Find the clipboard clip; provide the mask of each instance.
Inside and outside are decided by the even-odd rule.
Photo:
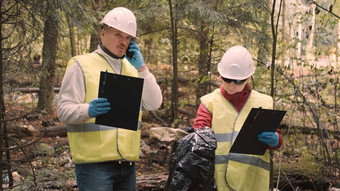
[[[254,119],[258,119],[257,118],[262,110],[262,107],[259,107],[257,113],[256,111],[256,116],[255,114]]]
[[[258,110],[255,115],[251,121],[252,122],[248,125],[251,126],[252,126],[252,123],[254,119],[255,121],[260,114],[262,110],[262,107],[259,107]]]
[[[106,70],[104,77],[103,83],[101,91],[102,96],[103,95],[105,86],[106,85],[106,81],[108,70]]]

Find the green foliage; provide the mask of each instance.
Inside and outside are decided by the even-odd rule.
[[[63,153],[64,151],[65,153],[65,150],[69,149],[69,146],[65,145],[61,145],[61,146],[55,148],[54,151],[54,155],[57,156]]]
[[[60,22],[56,65],[57,69],[55,86],[60,86],[67,62],[71,56],[70,27],[74,28],[77,54],[88,53],[91,35],[97,33],[95,27],[107,11],[117,6],[126,6],[134,12],[137,18],[139,43],[144,59],[150,70],[160,82],[164,97],[162,108],[171,112],[171,84],[173,80],[172,59],[172,49],[170,25],[169,5],[167,0],[151,1],[147,0],[133,1],[124,0],[116,1],[104,1],[103,7],[99,9],[95,1],[38,0],[34,1],[2,1],[2,11],[9,9],[3,16],[2,33],[2,50],[4,69],[3,73],[5,93],[14,92],[14,88],[21,87],[38,87],[41,74],[41,68],[35,67],[33,58],[35,54],[41,55],[43,44],[43,24],[46,18],[46,8],[48,3],[52,4],[59,16],[55,16]],[[178,26],[178,50],[177,54],[178,62],[178,75],[184,82],[179,83],[179,117],[170,123],[192,125],[199,100],[196,94],[200,86],[211,81],[219,86],[216,79],[218,75],[217,64],[226,50],[233,45],[242,45],[249,49],[253,56],[266,64],[256,63],[257,67],[252,85],[254,89],[269,95],[271,91],[271,73],[270,64],[273,38],[269,22],[271,8],[266,1],[234,0],[214,1],[177,0],[172,3]],[[330,67],[319,67],[316,63],[323,57],[328,55],[330,49],[336,47],[337,39],[337,25],[339,20],[322,10],[316,17],[316,28],[313,44],[313,54],[316,58],[305,58],[305,48],[311,17],[310,7],[303,2],[299,11],[297,5],[289,5],[286,9],[286,38],[281,38],[280,30],[276,55],[276,68],[280,68],[288,79],[279,72],[275,72],[274,86],[275,90],[274,100],[276,108],[288,110],[284,123],[297,129],[301,127],[306,127],[318,128],[310,108],[315,110],[319,120],[328,129],[335,129],[334,124],[339,123],[339,112],[334,109],[335,100],[339,106],[339,87],[335,88],[337,73],[332,72]],[[305,173],[321,172],[320,160],[326,161],[327,156],[323,154],[321,141],[314,138],[322,135],[317,134],[306,138],[315,142],[306,142],[304,137],[293,136],[287,131],[283,133],[285,142],[293,144],[283,152],[293,158],[295,155],[301,158],[291,166]],[[60,146],[51,153],[41,144],[39,149],[48,156],[61,154],[65,148]],[[339,158],[339,154],[330,149],[330,143],[328,139],[326,146],[330,151],[332,159]],[[297,40],[298,24],[302,24],[303,32],[301,40]],[[307,164],[302,168],[311,169],[315,165],[315,172],[305,171],[298,165],[302,162]],[[6,103],[12,105],[19,105],[18,102],[6,99]],[[298,72],[303,65],[305,72],[304,76],[299,76]],[[40,180],[45,175],[50,176],[51,172],[45,172],[38,175]],[[24,185],[32,183],[33,178],[26,178]],[[296,55],[297,49],[301,44],[301,55]],[[199,63],[202,57],[207,58],[207,63]],[[190,75],[189,71],[196,71],[201,73]],[[30,110],[29,104],[25,103],[24,109]],[[50,159],[48,158],[44,162],[45,166]],[[168,69],[161,69],[165,64]],[[206,75],[211,71],[212,77]],[[279,28],[283,25],[280,19]],[[207,44],[201,46],[201,41]],[[324,1],[324,6],[329,5]]]

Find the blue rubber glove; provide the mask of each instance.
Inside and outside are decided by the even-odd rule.
[[[258,135],[258,139],[259,141],[268,145],[271,147],[276,147],[279,143],[279,134],[278,136],[277,132],[263,132]]]
[[[133,52],[134,53],[132,58],[130,58],[125,55],[125,57],[136,69],[137,70],[143,66],[145,65],[142,54],[139,47],[134,41],[130,41],[130,44],[128,50],[129,52]]]
[[[90,117],[97,117],[99,115],[107,113],[110,109],[111,110],[110,104],[106,98],[96,98],[92,100],[91,100],[89,104],[88,112]]]

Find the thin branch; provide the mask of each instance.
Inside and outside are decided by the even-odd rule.
[[[21,149],[25,147],[30,145],[34,145],[35,143],[39,141],[44,137],[45,137],[48,132],[44,132],[44,134],[40,135],[38,138],[34,139],[32,137],[32,140],[28,140],[21,144],[10,148],[6,148],[0,149],[0,152],[2,152],[6,150],[14,150]],[[33,140],[35,141],[32,141]]]
[[[17,120],[27,116],[30,114],[34,113],[41,110],[43,108],[51,102],[54,98],[54,96],[43,105],[27,113],[17,117],[9,119],[3,120],[5,121],[0,121],[0,123],[3,123],[4,122]]]
[[[256,0],[270,15],[271,13],[271,11],[264,5],[258,0]]]
[[[5,10],[1,10],[1,13],[3,17],[1,18],[3,18],[0,23],[1,24],[6,23],[6,21],[7,21],[14,15],[10,14],[6,14],[6,13],[11,11],[11,9],[15,6],[17,6],[17,3],[13,4],[12,6]],[[7,16],[6,20],[5,18],[4,15],[5,16]]]
[[[335,14],[331,11],[319,5],[319,4],[314,1],[313,0],[313,4],[314,4],[320,8],[324,10],[330,14],[338,18],[339,20],[340,18],[340,16],[339,16]]]
[[[324,127],[323,123],[320,122],[319,117],[319,116],[311,104],[299,89],[297,85],[295,84],[294,80],[290,79],[286,74],[285,75],[281,69],[282,68],[277,67],[275,70],[285,78],[291,84],[292,84],[298,96],[302,98],[304,104],[305,103],[308,107],[310,112],[312,113],[314,121],[317,125],[319,127],[320,136],[324,137],[323,136],[324,134],[322,133],[325,133],[328,140],[330,140],[331,139],[327,129]],[[328,155],[326,156],[330,157],[326,144],[322,138],[322,143],[323,147],[326,151]],[[265,63],[259,60],[252,58],[256,61],[264,65],[266,65]],[[330,145],[333,150],[334,150],[333,145]]]
[[[279,22],[282,8],[282,4],[283,0],[280,0],[279,10],[277,18],[276,27],[275,31],[276,35],[276,39],[277,38],[278,30]]]

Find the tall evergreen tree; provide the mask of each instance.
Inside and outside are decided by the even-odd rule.
[[[10,147],[13,143],[9,140],[12,140],[8,133],[7,121],[13,120],[7,115],[8,111],[6,107],[7,104],[5,99],[5,95],[13,91],[13,89],[18,87],[24,78],[17,78],[23,74],[19,73],[27,69],[32,72],[31,68],[33,65],[30,61],[32,49],[33,51],[32,43],[38,39],[39,34],[39,23],[32,8],[35,4],[32,2],[6,1],[0,1],[0,26],[1,30],[0,39],[0,112],[0,178],[0,190],[3,190],[3,180],[7,179],[9,188],[13,186],[13,182],[11,160],[10,154],[12,149],[16,147]],[[6,179],[2,178],[7,177]]]
[[[53,112],[54,84],[55,81],[56,63],[55,64],[57,53],[57,43],[59,27],[59,15],[58,10],[54,3],[50,1],[47,1],[46,18],[44,24],[44,33],[43,31],[44,36],[42,56],[42,69],[40,79],[40,86],[38,106],[39,111],[44,109],[48,112]]]

